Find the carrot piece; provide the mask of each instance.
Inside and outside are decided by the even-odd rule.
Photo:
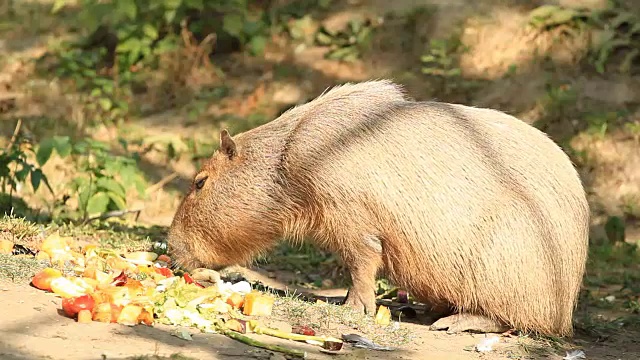
[[[245,301],[244,297],[240,294],[236,292],[234,292],[227,298],[226,302],[234,308],[239,309],[243,306]]]

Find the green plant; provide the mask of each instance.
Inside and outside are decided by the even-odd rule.
[[[599,136],[601,138],[605,136],[609,130],[611,125],[615,123],[624,113],[621,111],[599,111],[585,114],[584,119],[588,126],[588,132],[595,135]]]
[[[217,30],[221,36],[230,36],[239,40],[243,45],[247,45],[252,52],[260,53],[266,41],[264,34],[266,25],[260,16],[254,18],[248,10],[248,1],[244,0],[115,0],[108,1],[93,0],[79,0],[81,10],[79,17],[85,28],[94,32],[102,26],[114,32],[117,43],[116,52],[121,55],[124,66],[131,66],[140,60],[154,54],[158,47],[165,45],[165,40],[171,40],[166,37],[186,22],[190,30],[201,35],[207,35],[200,32],[212,21],[206,15],[223,14],[221,28]],[[56,0],[53,7],[54,12],[64,7],[69,0]]]
[[[535,126],[543,128],[553,121],[562,118],[569,116],[575,116],[575,105],[577,97],[577,93],[574,87],[570,84],[565,83],[557,84],[555,80],[549,79],[545,86],[545,93],[538,101],[539,106],[544,110],[544,118],[538,121]]]
[[[347,62],[351,62],[360,58],[364,50],[369,46],[374,29],[374,25],[372,21],[368,19],[364,20],[357,18],[349,21],[345,30],[337,30],[321,27],[316,34],[316,43],[322,46],[326,46],[330,48],[329,52],[324,56],[328,59],[339,60]]]
[[[13,193],[17,190],[19,184],[25,182],[28,178],[35,193],[39,188],[43,182],[53,194],[53,191],[46,176],[41,169],[45,162],[37,158],[38,166],[30,161],[30,156],[35,155],[32,144],[20,135],[20,128],[21,122],[18,122],[14,135],[5,149],[0,149],[0,189],[3,194],[9,194],[8,201],[9,201],[8,208],[12,208]]]
[[[568,8],[556,5],[542,5],[532,10],[529,14],[529,24],[537,29],[546,30],[560,26],[577,26],[584,23],[588,18],[590,14],[587,10],[581,9]]]
[[[135,158],[130,158],[112,155],[107,144],[91,139],[86,139],[73,144],[68,136],[55,136],[41,142],[37,155],[39,161],[46,161],[52,154],[54,150],[62,157],[70,156],[77,167],[77,174],[68,185],[69,190],[77,197],[77,211],[80,218],[85,221],[90,215],[103,213],[114,210],[122,210],[126,208],[126,191],[134,186],[141,197],[144,193],[144,180],[139,172]]]
[[[129,112],[128,99],[132,96],[129,86],[133,81],[134,74],[129,71],[120,71],[117,77],[117,81],[113,78],[106,75],[100,74],[95,70],[99,67],[100,56],[104,51],[97,54],[76,49],[68,49],[59,53],[59,65],[56,70],[56,76],[71,78],[78,90],[82,91],[82,98],[89,116],[93,123],[116,124]]]
[[[617,70],[622,73],[630,73],[640,58],[640,17],[630,9],[626,9],[616,1],[611,1],[609,7],[601,10],[577,9],[554,5],[544,5],[530,11],[529,24],[533,27],[543,31],[560,28],[566,32],[571,33],[575,30],[591,30],[591,47],[589,53],[589,60],[599,73],[604,73],[608,64],[614,58],[619,61]]]
[[[461,76],[461,70],[457,65],[456,55],[463,47],[459,39],[451,38],[453,39],[431,39],[427,54],[421,56],[421,60],[424,65],[422,69],[422,73],[433,76],[436,76],[446,78],[456,78]]]
[[[616,54],[620,55],[618,67],[618,71],[622,73],[630,73],[633,69],[633,64],[637,65],[640,58],[640,18],[637,14],[615,6],[609,8],[601,11],[595,12],[592,17],[594,23],[600,30],[594,34],[591,55],[591,61],[599,73],[605,73],[607,65]]]

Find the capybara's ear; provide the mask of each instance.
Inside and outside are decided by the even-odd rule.
[[[234,141],[227,130],[223,129],[220,134],[220,151],[227,156],[230,160],[234,158],[237,154],[236,145]]]

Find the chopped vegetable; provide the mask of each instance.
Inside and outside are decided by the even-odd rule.
[[[293,326],[292,329],[292,333],[310,336],[314,336],[316,335],[315,331],[311,328],[307,326]]]
[[[147,252],[140,251],[136,252],[132,252],[125,255],[125,258],[136,261],[141,262],[151,262],[155,261],[158,257],[157,253],[151,252]]]
[[[126,283],[127,279],[127,277],[124,271],[122,271],[118,276],[114,278],[112,283],[110,284],[113,286],[122,286]]]
[[[173,275],[172,271],[168,268],[164,267],[154,267],[154,271],[159,274],[163,276],[168,278],[173,276]]]
[[[303,359],[307,357],[307,353],[303,351],[291,349],[286,348],[282,346],[263,343],[255,339],[253,339],[245,335],[229,330],[225,330],[223,333],[227,336],[234,339],[251,346],[262,348],[273,351],[281,352],[290,356],[294,356]]]
[[[187,284],[194,284],[199,287],[204,288],[204,286],[200,284],[193,280],[193,279],[188,273],[184,273],[183,276],[184,279]]]
[[[375,319],[375,323],[379,325],[389,325],[391,320],[391,314],[390,310],[386,307],[382,305],[380,305],[376,314]]]
[[[402,290],[398,290],[397,295],[397,302],[402,303],[408,303],[408,294],[406,291]]]
[[[274,298],[275,297],[255,291],[245,295],[243,313],[250,316],[267,316],[271,314],[274,301]]]
[[[14,243],[11,241],[4,239],[0,239],[0,254],[5,254],[9,255],[12,254],[14,246]]]
[[[92,315],[91,311],[87,310],[82,310],[78,312],[78,318],[77,322],[80,323],[88,323],[92,322]]]
[[[35,259],[41,261],[50,261],[51,259],[51,257],[45,252],[41,251],[36,254]]]
[[[92,317],[93,321],[108,323],[112,322],[112,305],[106,302],[104,303],[98,303],[94,308]]]
[[[62,307],[65,313],[70,317],[75,317],[80,311],[85,310],[92,311],[95,305],[95,301],[92,296],[88,295],[82,295],[82,296],[71,298],[64,298],[62,301]]]
[[[32,279],[32,283],[37,289],[48,291],[52,291],[51,286],[51,281],[57,278],[62,277],[62,273],[59,270],[51,268],[45,268],[34,276]]]
[[[142,313],[143,309],[142,307],[135,305],[126,305],[121,311],[117,319],[117,323],[124,325],[133,326],[139,323],[139,318]]]
[[[241,309],[244,304],[245,299],[242,295],[236,292],[234,292],[228,297],[226,302],[234,308],[237,309]]]
[[[230,330],[238,332],[243,334],[247,333],[247,322],[243,320],[233,319],[229,320],[225,322],[225,327]]]
[[[70,249],[69,245],[67,242],[67,238],[60,237],[58,233],[47,236],[41,245],[41,250],[45,252],[52,258],[53,258],[57,255],[63,254],[67,253]]]
[[[325,340],[322,346],[325,349],[331,351],[338,351],[342,349],[343,343],[344,342],[339,339],[333,338],[330,337]]]
[[[64,298],[69,298],[78,297],[86,294],[87,290],[76,284],[67,278],[65,277],[58,277],[50,280],[51,291],[59,295]]]

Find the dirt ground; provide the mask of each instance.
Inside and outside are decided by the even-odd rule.
[[[563,49],[553,49],[554,42],[541,36],[528,43],[528,34],[517,30],[534,2],[513,0],[453,1],[348,1],[323,21],[337,24],[355,14],[407,12],[419,5],[434,6],[437,15],[417,20],[409,30],[404,23],[389,23],[388,35],[380,38],[374,49],[385,49],[372,59],[346,64],[324,59],[322,49],[311,47],[296,52],[276,43],[261,60],[242,57],[225,59],[218,64],[229,75],[226,84],[233,90],[224,104],[214,104],[212,111],[229,110],[246,115],[260,110],[271,118],[284,108],[313,98],[330,86],[347,81],[389,77],[405,84],[410,95],[418,99],[435,99],[499,108],[532,123],[543,119],[545,129],[554,140],[563,141],[569,137],[574,150],[590,156],[578,166],[588,189],[593,212],[593,236],[606,236],[603,224],[608,215],[622,214],[632,204],[637,211],[640,198],[640,157],[638,141],[619,127],[612,128],[610,136],[596,136],[584,129],[591,124],[578,124],[578,113],[595,106],[613,110],[640,103],[640,77],[581,73],[574,61],[586,45],[580,37]],[[170,334],[175,329],[164,325],[131,327],[101,323],[79,324],[59,314],[60,299],[29,286],[26,282],[16,283],[0,279],[0,359],[154,359],[180,355],[195,359],[283,359],[280,354],[250,347],[220,335],[192,333],[193,341],[183,340]],[[592,322],[579,326],[575,338],[564,344],[515,336],[502,336],[492,352],[480,353],[472,349],[489,335],[468,334],[452,335],[428,330],[428,323],[401,323],[418,339],[392,352],[368,351],[347,346],[344,355],[324,355],[313,346],[257,336],[270,343],[279,343],[307,350],[309,359],[528,359],[563,359],[571,349],[583,349],[587,359],[640,359],[640,327],[620,327],[604,330]],[[0,70],[0,85],[11,85],[5,94],[0,86],[0,98],[18,93],[17,109],[0,119],[0,135],[10,135],[17,119],[75,113],[57,82],[32,81],[28,62],[45,51],[45,38],[57,35],[45,32],[22,40],[23,47],[11,46],[11,38],[0,39],[0,53],[9,52],[18,60]],[[185,159],[168,163],[162,154],[150,153],[143,157],[141,166],[153,184],[173,175],[173,180],[159,187],[148,200],[132,199],[132,208],[141,208],[140,223],[165,226],[170,223],[181,194],[195,170],[194,162]],[[479,91],[455,90],[450,93],[409,71],[419,72],[418,60],[428,38],[443,37],[461,27],[464,41],[474,46],[459,61],[465,77],[483,82]],[[131,128],[145,136],[169,134],[215,138],[217,128],[227,124],[209,121],[188,122],[184,112],[173,109],[136,119]],[[618,297],[614,305],[621,309],[628,299],[640,300],[640,293],[623,292],[624,284],[584,285],[598,299],[615,293]],[[637,312],[600,307],[589,304],[579,308],[577,318],[587,313],[590,320],[615,319],[621,313],[640,324]],[[299,275],[291,271],[279,271],[275,277],[266,276],[264,269],[254,268],[250,276],[276,288],[302,290],[288,281]],[[576,94],[557,116],[550,113],[559,104],[548,101],[551,88],[571,88]],[[539,49],[551,51],[559,70],[549,70],[532,59]],[[118,135],[129,130],[105,128],[90,134],[96,138],[115,143]],[[54,161],[45,167],[45,171],[54,171],[60,179],[72,177],[74,169]],[[640,242],[640,227],[630,216],[627,232],[628,242]],[[410,41],[395,41],[399,31],[411,31],[415,36]],[[487,23],[471,19],[471,14],[492,15],[495,21]],[[321,295],[345,295],[345,288],[316,291]],[[577,3],[601,6],[601,1],[566,1],[546,1],[546,3]],[[36,134],[43,131],[36,120],[24,126]],[[504,76],[514,63],[520,71],[514,76]],[[640,122],[638,110],[626,120]]]

